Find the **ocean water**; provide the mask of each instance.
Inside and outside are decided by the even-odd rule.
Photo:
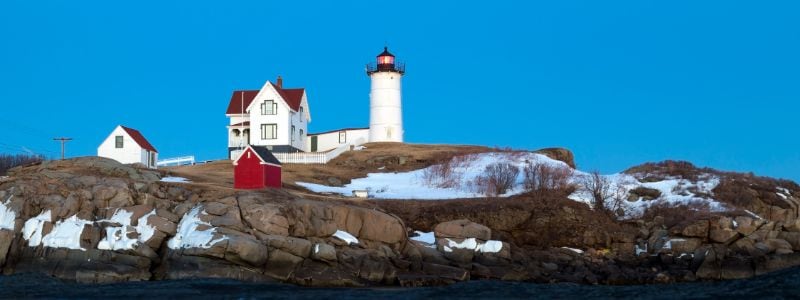
[[[181,280],[92,285],[69,283],[45,276],[29,274],[0,276],[0,299],[19,298],[70,298],[141,299],[146,298],[159,299],[163,298],[180,299],[251,299],[268,298],[291,299],[496,299],[530,299],[534,298],[555,299],[615,299],[624,298],[647,299],[773,299],[800,298],[800,269],[795,268],[750,279],[719,282],[686,283],[665,285],[614,286],[593,286],[570,284],[543,284],[490,281],[470,281],[442,287],[410,288],[307,288],[284,284],[260,284],[246,283],[230,280]]]

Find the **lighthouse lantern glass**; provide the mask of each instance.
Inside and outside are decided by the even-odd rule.
[[[378,64],[394,64],[394,57],[386,55],[384,56],[379,56],[378,59]]]

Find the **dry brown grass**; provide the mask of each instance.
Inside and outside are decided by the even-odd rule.
[[[460,155],[488,152],[492,148],[477,146],[440,145],[428,145],[385,143],[372,143],[363,145],[367,148],[359,151],[347,151],[327,164],[323,165],[288,164],[282,165],[282,180],[285,188],[296,190],[305,190],[294,183],[299,181],[331,185],[329,179],[334,178],[344,184],[349,183],[351,179],[365,177],[368,173],[381,172],[404,172],[424,168]],[[230,160],[223,160],[200,165],[171,167],[161,169],[169,174],[187,178],[198,184],[206,184],[221,187],[233,187],[233,166]]]

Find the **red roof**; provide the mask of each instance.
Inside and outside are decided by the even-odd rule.
[[[121,128],[126,131],[129,136],[141,147],[144,149],[154,152],[158,152],[147,140],[138,130],[130,128],[120,125]]]
[[[242,114],[242,108],[247,108],[253,100],[257,94],[258,94],[259,90],[248,90],[244,91],[234,91],[231,98],[226,114]]]
[[[234,91],[232,95],[227,109],[226,114],[242,114],[242,108],[247,108],[258,94],[259,90],[243,90],[241,91]],[[304,88],[299,88],[283,89],[271,83],[272,86],[278,93],[293,111],[298,111],[301,103],[304,92]]]

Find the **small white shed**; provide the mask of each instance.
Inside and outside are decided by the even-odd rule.
[[[156,164],[158,157],[158,152],[138,130],[120,125],[111,132],[111,134],[99,145],[97,155],[101,157],[111,158],[121,163],[127,164],[140,163],[150,168],[156,168]]]

